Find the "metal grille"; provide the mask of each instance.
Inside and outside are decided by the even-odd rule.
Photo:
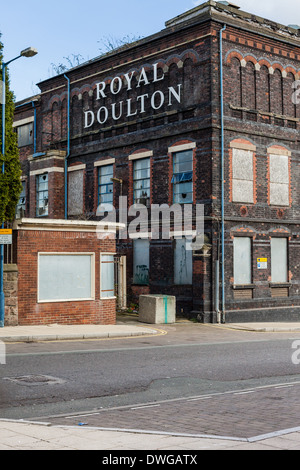
[[[274,288],[271,288],[271,296],[274,297],[288,297],[289,295],[289,288],[287,287],[278,287]]]
[[[239,300],[248,299],[252,299],[253,296],[252,289],[241,289],[237,290],[234,290],[234,299]]]

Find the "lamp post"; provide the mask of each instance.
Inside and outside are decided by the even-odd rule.
[[[6,69],[9,64],[18,59],[22,57],[33,57],[38,53],[36,49],[29,47],[20,52],[20,55],[11,60],[5,63],[3,60],[2,67],[2,129],[2,146],[1,151],[4,159],[5,151],[5,116],[6,94]],[[2,243],[0,246],[0,327],[4,327],[5,307],[4,284],[3,280],[4,266],[4,246]],[[5,171],[5,164],[3,159],[2,168],[2,175]],[[4,222],[2,222],[2,228],[4,228]]]

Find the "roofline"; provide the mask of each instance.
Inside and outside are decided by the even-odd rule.
[[[300,28],[296,29],[292,27],[281,24],[241,10],[236,7],[220,3],[213,0],[208,1],[196,7],[169,20],[165,24],[166,28],[158,32],[146,37],[125,45],[96,57],[53,77],[39,82],[38,86],[63,77],[68,74],[116,55],[122,53],[126,52],[158,39],[175,33],[179,30],[186,29],[196,24],[202,24],[206,21],[214,21],[251,32],[255,34],[277,40],[293,46],[300,47]]]

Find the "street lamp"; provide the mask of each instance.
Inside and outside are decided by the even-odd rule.
[[[5,156],[5,115],[6,93],[6,69],[9,64],[18,59],[22,57],[26,57],[29,58],[34,56],[39,52],[34,48],[30,47],[21,51],[20,55],[9,61],[5,63],[4,61],[2,64],[2,147],[1,151],[3,156],[2,171],[3,175],[5,171],[4,154]],[[0,246],[0,327],[4,327],[5,306],[4,285],[3,279],[4,263],[4,246],[2,243]],[[2,222],[2,228],[4,228],[4,222]]]

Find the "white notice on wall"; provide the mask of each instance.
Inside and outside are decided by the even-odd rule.
[[[257,258],[257,268],[260,269],[267,269],[267,258]]]

